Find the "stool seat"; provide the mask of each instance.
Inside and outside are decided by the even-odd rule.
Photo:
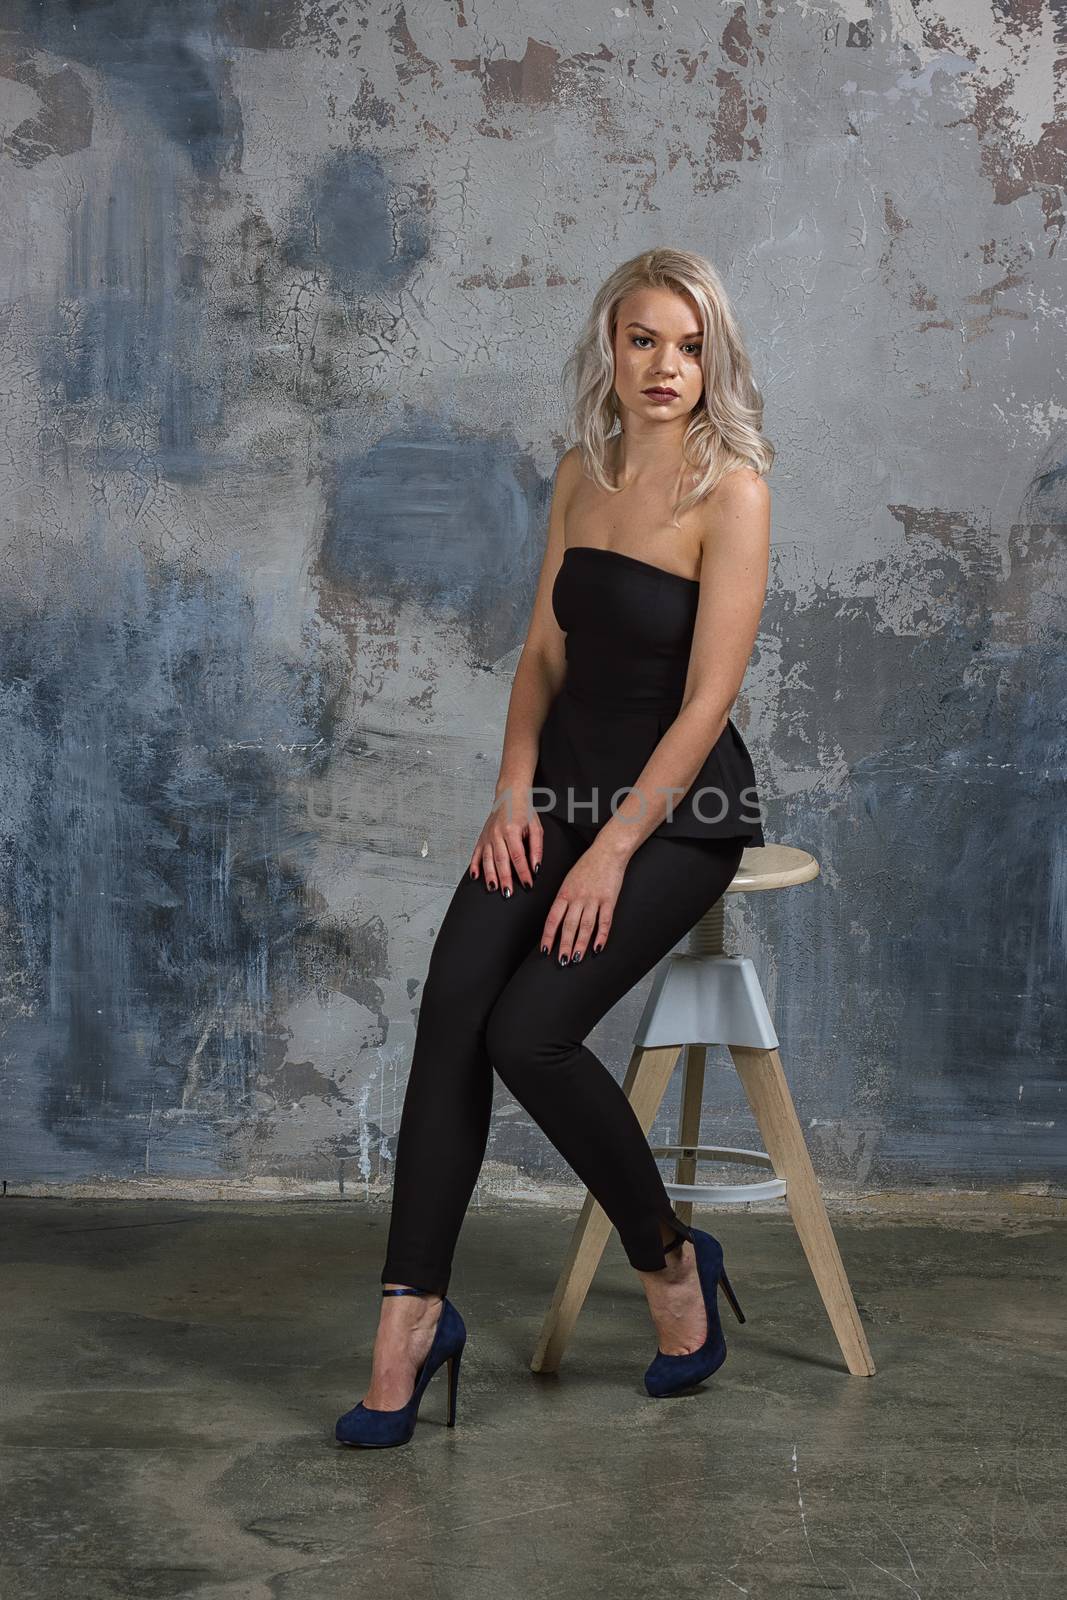
[[[773,844],[746,849],[731,884],[690,930],[687,951],[671,951],[655,976],[634,1035],[630,1064],[623,1088],[647,1137],[677,1061],[683,1055],[684,1067],[677,1143],[652,1148],[655,1157],[675,1157],[674,1181],[664,1185],[680,1219],[691,1225],[694,1201],[739,1204],[784,1197],[850,1374],[871,1376],[874,1365],[810,1158],[779,1054],[778,1039],[752,959],[725,950],[725,895],[793,887],[819,877],[819,864],[811,853],[797,847]],[[592,1195],[588,1193],[531,1365],[534,1371],[556,1371],[612,1226]],[[763,1151],[700,1145],[707,1046],[726,1046],[767,1149]],[[775,1176],[755,1182],[696,1184],[696,1162],[711,1160],[769,1169]]]
[[[820,868],[817,861],[810,853],[800,848],[775,843],[759,847],[746,847],[734,878],[728,888],[727,893],[750,892],[783,888],[806,882],[818,876]]]

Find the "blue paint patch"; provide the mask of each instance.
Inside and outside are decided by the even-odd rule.
[[[553,484],[510,439],[463,435],[430,418],[386,435],[366,454],[339,456],[327,479],[325,530],[316,573],[360,594],[416,603],[436,615],[464,617],[480,642],[479,653],[489,662],[512,648],[525,634],[544,548],[544,530]]]
[[[811,1148],[826,1176],[874,1186],[1013,1183],[1067,1179],[1067,1143],[1062,1132],[1066,954],[1056,888],[1067,840],[1058,819],[1067,814],[1067,742],[1061,708],[1067,700],[1067,665],[1058,631],[1008,623],[1010,643],[997,636],[1011,610],[1029,611],[1055,568],[1064,522],[1021,524],[1012,530],[1012,572],[976,558],[989,537],[961,515],[937,553],[918,556],[907,580],[939,606],[940,628],[919,639],[890,631],[874,602],[823,589],[802,605],[773,583],[761,622],[762,634],[779,640],[782,728],[775,736],[775,758],[798,767],[845,766],[844,773],[769,805],[768,837],[812,851],[828,876],[768,901],[760,932],[776,968],[776,1025],[798,1103],[808,1103],[817,1122]]]
[[[218,0],[184,0],[177,4],[154,4],[139,0],[49,0],[36,4],[15,0],[4,25],[21,29],[62,60],[77,60],[113,81],[118,105],[127,93],[170,141],[187,153],[193,169],[199,176],[215,175],[229,163],[239,168],[242,143],[240,107],[230,89],[227,51],[217,28]]]
[[[357,151],[335,153],[315,174],[302,198],[292,207],[287,234],[280,245],[282,258],[290,267],[323,274],[336,290],[353,294],[392,289],[406,281],[429,250],[430,224],[419,200],[391,181],[375,154]]]
[[[0,987],[7,997],[5,1035],[4,1099],[20,1140],[4,1153],[4,1172],[42,1179],[166,1172],[213,1173],[227,1169],[227,1138],[256,1111],[255,1085],[285,1060],[286,1040],[277,1018],[291,1002],[325,986],[352,989],[363,981],[350,936],[323,919],[320,894],[309,887],[318,835],[306,809],[307,782],[329,761],[327,672],[310,639],[299,658],[280,658],[245,588],[237,560],[221,575],[186,574],[173,565],[146,570],[133,552],[118,569],[91,539],[80,571],[69,573],[71,597],[31,608],[5,598],[0,633]],[[364,997],[373,1008],[378,988],[369,976]]]
[[[138,421],[132,430],[112,425],[94,446],[94,465],[117,472],[144,470],[147,457],[172,479],[197,481],[215,464],[213,450],[204,442],[222,425],[224,367],[204,357],[210,346],[204,326],[207,307],[203,295],[195,293],[196,258],[179,252],[177,201],[173,183],[160,174],[147,178],[143,169],[117,163],[108,188],[84,192],[72,214],[66,278],[57,287],[39,357],[42,389],[53,407],[135,412]],[[144,416],[157,418],[155,437],[144,437]]]

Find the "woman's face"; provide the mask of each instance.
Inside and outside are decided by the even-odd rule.
[[[615,387],[621,408],[655,424],[659,417],[675,422],[687,416],[699,402],[704,389],[701,362],[702,336],[700,312],[690,295],[664,288],[642,288],[624,297],[617,306],[614,345]],[[673,391],[675,398],[658,398],[646,391],[659,388]]]

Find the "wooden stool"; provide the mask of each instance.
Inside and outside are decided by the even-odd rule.
[[[678,1144],[653,1147],[654,1156],[675,1156],[675,1182],[665,1185],[680,1218],[691,1226],[694,1200],[740,1203],[784,1196],[850,1374],[869,1377],[875,1369],[781,1063],[778,1041],[752,960],[724,952],[724,895],[690,932],[688,953],[670,953],[655,978],[634,1037],[634,1048],[623,1087],[647,1137],[682,1049],[685,1053]],[[535,1371],[557,1371],[611,1230],[611,1222],[588,1191],[530,1368]],[[764,1151],[699,1146],[707,1044],[727,1046],[766,1147]],[[727,894],[787,888],[818,876],[818,862],[805,850],[778,844],[746,850]],[[746,1184],[696,1184],[696,1164],[701,1158],[749,1164],[774,1172],[774,1178]]]

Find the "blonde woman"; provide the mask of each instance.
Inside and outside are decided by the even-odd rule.
[[[545,553],[526,640],[513,681],[494,803],[441,924],[429,961],[398,1138],[381,1312],[368,1391],[335,1425],[341,1443],[382,1447],[411,1439],[422,1394],[436,1370],[449,1362],[448,1423],[453,1424],[465,1326],[447,1292],[455,1243],[482,1163],[490,1124],[494,1070],[604,1208],[642,1282],[659,1345],[644,1380],[650,1396],[681,1393],[713,1372],[726,1356],[717,1306],[719,1282],[740,1317],[716,1239],[677,1218],[641,1126],[619,1083],[583,1042],[600,1019],[669,951],[728,888],[746,846],[764,843],[750,755],[729,716],[749,661],[765,596],[769,559],[771,446],[762,434],[762,402],[724,286],[708,260],[687,251],[659,248],[624,263],[601,286],[568,367],[573,383],[573,444],[556,469]]]

